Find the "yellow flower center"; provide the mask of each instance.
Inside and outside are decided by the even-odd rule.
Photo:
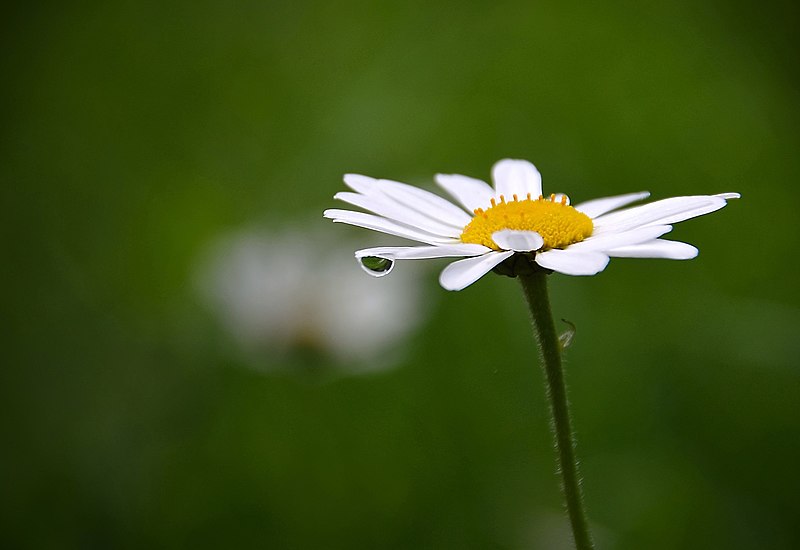
[[[555,195],[545,198],[541,196],[534,200],[529,193],[526,199],[520,200],[514,194],[512,202],[506,202],[505,197],[500,194],[500,203],[491,198],[491,207],[485,210],[480,207],[474,211],[475,216],[464,229],[460,237],[462,242],[480,244],[496,250],[501,248],[491,239],[494,233],[505,229],[537,232],[544,240],[543,250],[566,247],[583,240],[592,234],[593,226],[591,218],[568,205],[565,195],[557,202]]]

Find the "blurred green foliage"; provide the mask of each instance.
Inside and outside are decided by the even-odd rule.
[[[488,277],[461,293],[446,293],[429,277],[435,310],[396,370],[362,377],[292,376],[293,364],[322,358],[288,357],[283,374],[260,375],[229,354],[230,341],[198,298],[191,281],[198,257],[215,234],[255,221],[278,227],[329,207],[346,171],[429,185],[435,172],[456,172],[486,179],[493,161],[508,156],[535,161],[548,191],[566,191],[575,201],[645,189],[655,197],[737,191],[745,197],[719,213],[680,225],[673,234],[702,250],[695,261],[618,260],[594,278],[552,277],[554,311],[578,325],[566,362],[590,516],[601,548],[791,549],[800,547],[797,465],[800,461],[800,300],[797,284],[800,81],[796,6],[789,2],[683,2],[325,2],[19,3],[3,10],[0,56],[2,75],[0,174],[3,211],[3,366],[0,370],[1,545],[18,548],[264,547],[273,548],[567,548],[543,389],[519,286],[512,279]],[[360,230],[330,225],[330,231],[352,236]]]

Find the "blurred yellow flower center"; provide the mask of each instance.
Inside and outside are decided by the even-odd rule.
[[[505,229],[537,232],[544,240],[543,249],[564,248],[569,245],[582,241],[593,232],[593,224],[591,218],[568,205],[565,195],[558,201],[555,195],[545,198],[541,196],[534,200],[529,193],[526,198],[520,201],[515,194],[512,202],[507,202],[502,194],[499,203],[491,198],[491,207],[485,210],[480,207],[474,211],[475,216],[464,229],[460,237],[462,242],[480,244],[496,250],[501,248],[491,239],[494,233]]]

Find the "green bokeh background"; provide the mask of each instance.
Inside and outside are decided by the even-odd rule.
[[[135,548],[154,547],[464,549],[568,548],[543,389],[520,290],[514,280],[492,276],[457,294],[438,289],[434,268],[426,280],[434,306],[397,369],[368,376],[338,377],[291,374],[305,354],[283,358],[283,374],[257,373],[229,354],[230,338],[199,299],[191,281],[198,257],[218,233],[255,222],[274,227],[321,216],[348,171],[430,186],[435,172],[456,172],[487,179],[492,162],[507,156],[535,161],[548,191],[566,191],[574,201],[645,189],[657,197],[739,190],[745,197],[716,214],[681,224],[672,234],[701,248],[695,261],[617,260],[594,278],[551,277],[555,313],[579,327],[566,364],[590,516],[601,549],[791,549],[800,547],[797,465],[800,461],[800,301],[797,284],[800,122],[797,16],[793,2],[687,2],[309,2],[37,3],[5,8],[0,36],[3,240],[3,365],[0,369],[0,544],[13,548]],[[330,224],[329,230],[347,237],[365,232]]]

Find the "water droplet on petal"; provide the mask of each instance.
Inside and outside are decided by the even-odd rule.
[[[389,259],[376,256],[366,256],[358,259],[359,263],[364,270],[369,274],[376,277],[381,277],[389,274],[394,266],[394,261]]]

